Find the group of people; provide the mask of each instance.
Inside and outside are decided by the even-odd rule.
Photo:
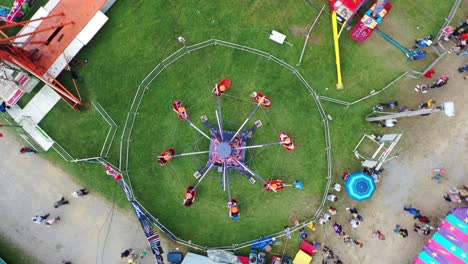
[[[422,225],[417,224],[419,223],[414,223],[414,231],[418,233],[419,235],[423,235],[427,236],[431,234],[431,229],[434,229],[429,225],[430,221],[428,217],[421,214],[419,210],[413,207],[406,207],[406,206],[402,209],[412,215],[414,219],[418,219],[419,221]],[[404,237],[408,236],[407,232],[406,231],[406,235],[403,235],[399,232],[402,237]],[[400,230],[401,232],[401,227]],[[405,233],[404,231],[403,234]]]
[[[332,264],[343,264],[338,255],[335,254],[334,251],[327,246],[323,242],[313,241],[312,243],[314,247],[314,253],[315,253],[321,252],[322,253],[324,258],[323,257],[322,264],[334,263]]]
[[[457,27],[455,28],[452,26],[448,26],[444,28],[443,33],[444,35],[443,40],[447,42],[451,40],[455,40],[455,44],[452,48],[452,51],[456,52],[457,54],[462,56],[468,54],[468,52],[464,53],[466,50],[465,51],[466,46],[466,42],[468,38],[468,19],[463,22]],[[463,53],[465,54],[460,54]]]
[[[462,188],[451,187],[453,188],[443,197],[446,201],[450,202],[459,203],[464,202],[468,202],[468,187],[464,186],[460,187]]]
[[[48,213],[44,215],[36,215],[32,217],[32,221],[37,224],[40,224],[45,223],[45,225],[49,227],[55,224],[61,220],[61,217],[57,216],[49,219],[50,213]],[[67,201],[63,196],[58,201],[54,202],[53,207],[57,209],[58,208],[64,205],[70,204],[69,203],[68,199]],[[90,192],[86,189],[80,189],[72,193],[73,196],[78,198],[86,195]]]
[[[427,89],[432,88],[436,88],[441,87],[448,82],[448,76],[443,76],[436,80],[431,86],[425,85],[419,85],[414,89],[423,93],[427,92]],[[387,103],[379,103],[374,107],[374,111],[382,111],[386,109],[395,109],[398,105],[398,101],[392,100]],[[389,128],[394,127],[398,124],[398,120],[395,118],[389,118],[384,120],[378,121],[373,121],[370,123],[376,123],[381,127],[385,127]],[[419,104],[419,109],[431,109],[436,107],[436,100],[430,99]],[[413,111],[411,108],[405,105],[398,109],[398,113]],[[432,113],[424,113],[420,116],[427,116]]]
[[[342,238],[345,245],[355,245],[361,248],[363,247],[363,243],[359,240],[351,237],[343,231],[343,226],[338,223],[335,220],[332,226],[334,232]],[[321,250],[324,255],[323,263],[343,263],[334,253],[331,249],[327,247],[323,244],[315,245],[317,242],[314,241],[314,245],[317,250]],[[356,228],[360,226],[362,221],[363,221],[363,217],[359,214],[357,208],[351,207],[346,209],[346,213],[347,211],[351,216],[349,223],[352,228]],[[327,211],[321,214],[318,220],[319,224],[323,225],[332,220],[332,216],[337,215],[337,210],[334,206],[329,206]],[[338,196],[332,193],[328,193],[326,199],[333,203],[338,201]],[[341,191],[342,187],[339,183],[334,183],[332,187],[334,191],[339,192]],[[342,179],[346,180],[348,176],[349,178],[349,173],[345,172]]]
[[[468,38],[468,19],[467,19],[455,28],[452,26],[447,26],[447,27],[443,29],[443,40],[447,42],[451,40],[455,41],[455,43],[452,48],[451,50],[456,53],[457,53],[458,56],[463,56],[468,55],[468,50],[466,49]]]
[[[139,263],[137,261],[138,259],[142,259],[147,255],[147,251],[146,249],[142,249],[139,256],[137,254],[135,250],[131,248],[127,249],[121,253],[121,258],[128,258],[128,263],[131,264],[135,264]]]
[[[428,92],[430,90],[428,89],[440,88],[447,84],[449,80],[449,77],[447,76],[441,76],[436,80],[431,83],[433,84],[424,84],[416,85],[415,90],[417,92],[423,93],[423,94]]]

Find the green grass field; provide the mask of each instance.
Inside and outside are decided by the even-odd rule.
[[[286,70],[265,59],[255,59],[250,55],[220,47],[214,47],[190,55],[170,67],[152,84],[142,103],[132,137],[130,161],[130,168],[135,194],[160,220],[183,237],[188,237],[194,242],[210,246],[218,244],[229,245],[233,242],[254,239],[257,234],[265,235],[278,230],[291,219],[304,220],[317,210],[324,187],[326,172],[325,142],[322,122],[314,102],[303,86]],[[240,200],[242,208],[242,220],[237,222],[230,221],[226,210],[227,194],[222,192],[220,182],[221,173],[214,172],[200,185],[197,203],[190,210],[181,205],[186,186],[196,184],[192,174],[207,161],[207,155],[195,158],[180,158],[170,162],[169,166],[161,167],[155,163],[155,157],[169,146],[181,152],[208,150],[209,142],[204,138],[199,139],[198,148],[192,145],[198,140],[199,134],[186,123],[178,119],[172,108],[172,103],[176,98],[184,101],[195,123],[203,127],[198,117],[205,113],[215,122],[216,100],[210,90],[220,76],[230,76],[234,85],[222,99],[223,118],[239,124],[225,124],[224,129],[235,131],[256,105],[248,96],[253,90],[261,90],[273,99],[272,109],[261,109],[245,127],[251,127],[256,119],[263,120],[263,126],[254,133],[255,144],[275,142],[280,131],[288,131],[298,145],[297,151],[289,152],[279,146],[256,150],[251,168],[267,180],[282,179],[289,183],[297,179],[304,180],[306,188],[303,192],[290,188],[277,194],[262,192],[262,183],[250,184],[244,176],[233,176],[231,185],[232,195]],[[189,72],[198,78],[181,78],[180,71]],[[201,60],[211,61],[209,65],[199,65]],[[216,243],[211,237],[218,232]],[[256,230],[252,234],[242,230]],[[201,223],[208,228],[197,228]],[[257,220],[264,219],[264,224],[260,224]],[[231,230],[221,234],[220,230]],[[249,152],[247,159],[254,153]]]
[[[16,263],[29,264],[38,264],[42,263],[40,262],[31,256],[27,254],[22,250],[21,250],[19,246],[14,244],[8,239],[0,235],[0,257],[7,263],[12,264]]]
[[[206,245],[228,245],[256,238],[282,229],[296,219],[302,220],[311,216],[319,204],[325,183],[326,163],[323,126],[312,99],[294,75],[266,59],[220,47],[210,47],[187,56],[169,67],[152,83],[142,103],[132,136],[129,171],[137,199],[176,234],[187,240]],[[189,45],[214,38],[234,42],[268,52],[292,65],[298,62],[304,39],[303,33],[294,33],[308,28],[326,1],[246,1],[216,1],[208,4],[200,1],[169,1],[142,0],[137,2],[119,0],[107,14],[111,19],[95,38],[77,57],[88,62],[77,69],[80,76],[79,86],[86,102],[97,101],[107,110],[120,127],[109,158],[112,163],[118,164],[120,135],[137,86],[156,64],[181,47],[176,38],[183,35]],[[259,111],[253,120],[260,119],[266,124],[256,132],[254,142],[273,142],[278,132],[284,130],[290,133],[298,145],[298,152],[290,153],[277,147],[256,151],[253,166],[258,173],[268,179],[280,178],[290,181],[301,178],[307,185],[303,193],[290,188],[278,194],[262,193],[260,184],[252,185],[246,183],[246,179],[239,177],[233,179],[233,196],[240,198],[242,203],[242,219],[237,222],[229,221],[225,206],[227,197],[220,189],[220,182],[214,176],[207,178],[200,188],[199,198],[194,208],[184,208],[181,203],[185,186],[194,183],[193,173],[207,157],[178,159],[162,169],[155,162],[155,156],[171,145],[180,151],[193,151],[193,143],[197,138],[196,132],[185,123],[177,119],[170,107],[174,99],[182,99],[191,112],[194,121],[200,125],[198,117],[205,112],[213,122],[216,101],[210,93],[212,85],[223,78],[231,78],[234,84],[229,97],[223,98],[223,117],[240,124],[255,105],[244,100],[252,90],[262,90],[274,100],[272,109]],[[424,61],[408,62],[402,52],[376,34],[363,44],[355,42],[345,29],[340,40],[344,86],[344,91],[336,91],[336,72],[329,11],[328,7],[314,29],[302,63],[298,68],[318,94],[350,101],[360,98],[385,85],[408,69],[422,70],[433,60],[434,54]],[[75,112],[61,101],[40,124],[51,136],[76,157],[92,157],[99,154],[108,127],[94,109]],[[333,118],[330,124],[333,150],[333,172],[336,177],[343,170],[359,169],[359,162],[353,158],[352,149],[363,133],[382,131],[362,121],[376,102],[389,100],[396,95],[396,90],[390,89],[384,94],[349,108],[323,102],[325,109]],[[414,39],[437,33],[453,3],[430,0],[400,1],[394,0],[392,9],[380,28],[407,47],[413,46]],[[47,155],[77,177],[83,184],[96,190],[111,200],[117,186],[103,171],[102,167],[86,164],[67,164],[56,154],[51,152]],[[269,40],[268,35],[272,29],[285,33],[293,46],[279,45]],[[122,194],[116,201],[119,206],[129,208]],[[69,83],[69,73],[63,73],[61,82]],[[207,149],[207,142],[201,140],[200,149]]]

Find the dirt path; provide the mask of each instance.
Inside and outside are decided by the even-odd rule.
[[[468,185],[467,169],[468,135],[467,97],[468,81],[463,79],[463,75],[457,72],[457,68],[461,65],[468,62],[468,57],[458,57],[452,54],[435,67],[437,73],[449,75],[450,79],[449,83],[444,88],[431,90],[426,94],[411,93],[409,97],[396,98],[402,102],[413,105],[428,99],[434,99],[441,102],[446,101],[454,101],[456,110],[456,117],[449,118],[440,113],[435,113],[429,116],[401,119],[397,129],[389,130],[391,132],[400,132],[404,134],[396,150],[400,153],[399,158],[393,160],[386,164],[382,179],[372,200],[360,203],[345,197],[346,193],[342,191],[340,195],[343,199],[336,206],[339,212],[334,219],[343,225],[345,231],[352,237],[360,239],[364,242],[364,247],[345,246],[340,237],[333,233],[331,225],[317,228],[317,233],[311,235],[329,243],[331,248],[341,257],[344,263],[412,263],[430,237],[421,236],[412,231],[412,227],[415,222],[411,216],[402,210],[404,205],[411,204],[421,210],[422,213],[429,216],[433,226],[437,226],[451,208],[467,204],[456,204],[446,202],[442,197],[448,190],[452,186]],[[356,206],[364,218],[363,226],[353,230],[348,223],[351,217],[345,214],[345,207]],[[439,184],[432,181],[433,169],[442,167],[447,168],[448,180]],[[408,229],[410,233],[409,237],[404,239],[393,233],[395,224],[399,224]],[[372,237],[371,233],[379,228],[386,236],[386,241],[380,241]],[[318,256],[313,263],[321,263],[322,256]],[[414,89],[413,85],[406,89]],[[414,85],[421,81],[414,81]]]
[[[19,154],[20,146],[8,130],[2,129],[4,137],[0,139],[0,168],[0,183],[3,188],[4,192],[0,200],[1,218],[0,232],[4,236],[9,238],[22,249],[44,263],[59,263],[63,260],[69,260],[75,263],[128,263],[125,259],[120,259],[120,253],[129,247],[139,250],[148,247],[146,239],[134,214],[113,209],[112,204],[95,194],[91,194],[81,199],[73,198],[70,193],[82,187],[73,182],[71,177],[39,156]],[[60,216],[63,220],[55,226],[50,227],[33,223],[31,219],[32,215],[50,213],[50,217]],[[53,203],[63,195],[70,200],[70,204],[57,209],[53,208]],[[155,263],[150,251],[147,257],[139,263]],[[122,195],[120,188],[116,185],[117,195]],[[163,243],[164,251],[167,252],[166,243]]]

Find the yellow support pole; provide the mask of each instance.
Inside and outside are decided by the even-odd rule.
[[[340,90],[344,89],[343,82],[342,84],[341,67],[340,59],[339,44],[338,40],[339,38],[338,33],[337,16],[335,11],[333,11],[332,14],[332,22],[333,34],[335,51],[336,65],[337,73],[337,77],[338,81],[336,85],[336,89]]]
[[[342,32],[346,25],[348,20],[345,20],[343,24],[342,25],[341,30],[340,28],[338,35],[338,39],[340,37]]]

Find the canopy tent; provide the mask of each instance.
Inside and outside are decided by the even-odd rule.
[[[468,263],[468,207],[454,208],[442,222],[437,229],[437,231],[425,245],[422,251],[418,256],[413,263],[415,264],[436,263]]]
[[[183,260],[182,264],[221,264],[223,263],[211,261],[208,257],[188,252],[185,256]]]
[[[356,172],[352,173],[346,181],[345,186],[349,196],[354,199],[360,201],[366,200],[371,198],[376,188],[374,180],[371,176],[363,172]]]

